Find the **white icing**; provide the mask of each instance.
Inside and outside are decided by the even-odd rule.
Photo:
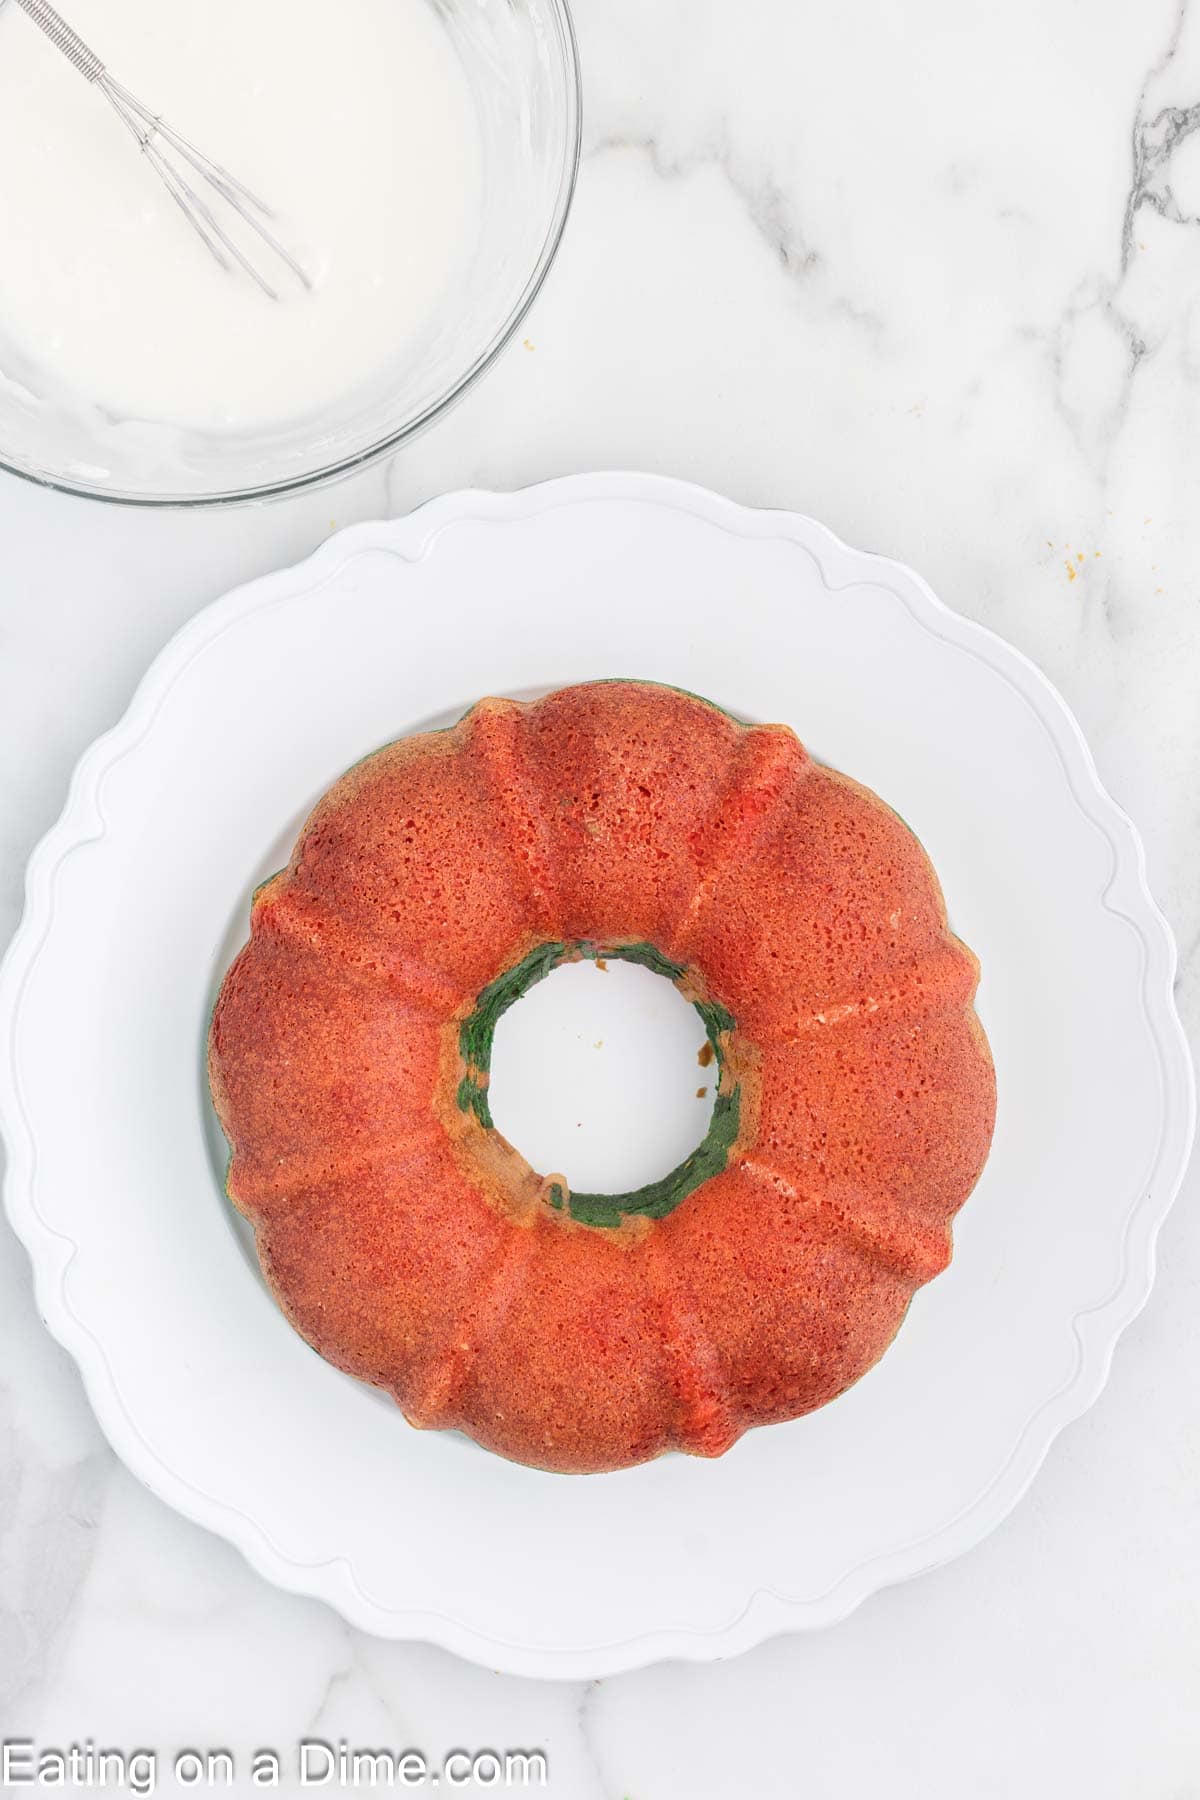
[[[123,83],[270,204],[279,216],[278,234],[306,265],[315,285],[308,295],[288,276],[277,303],[216,265],[99,91],[89,86],[14,4],[0,7],[0,205],[0,381],[58,406],[173,427],[263,429],[315,414],[414,355],[475,241],[480,199],[479,128],[466,71],[428,0],[339,0],[335,20],[312,0],[106,0],[102,8],[64,0],[70,20]],[[265,272],[273,259],[254,251]]]

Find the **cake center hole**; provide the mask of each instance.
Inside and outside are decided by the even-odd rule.
[[[574,1192],[626,1194],[665,1176],[701,1144],[710,1124],[717,1079],[716,1063],[701,1064],[700,1055],[708,1041],[698,1014],[667,979],[639,965],[613,960],[601,968],[591,961],[564,964],[535,986],[497,1021],[491,1064],[489,1100],[494,1125],[540,1174],[563,1174]]]

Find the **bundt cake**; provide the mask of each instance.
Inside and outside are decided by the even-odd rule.
[[[572,687],[527,704],[485,698],[452,729],[405,738],[367,757],[334,784],[306,822],[289,865],[253,896],[250,939],[225,977],[210,1029],[211,1095],[232,1150],[227,1191],[254,1227],[266,1280],[297,1331],[335,1366],[389,1391],[415,1426],[459,1428],[504,1457],[575,1473],[629,1466],[670,1448],[719,1456],[750,1426],[791,1419],[831,1400],[872,1366],[894,1337],[914,1291],[949,1262],[951,1219],[978,1179],[991,1141],[995,1094],[990,1052],[972,1005],[979,967],[948,928],[937,877],[915,836],[874,793],[811,759],[788,727],[743,725],[696,695],[621,679]],[[604,956],[641,962],[674,983],[701,1013],[720,1078],[705,1142],[670,1176],[624,1196],[572,1193],[562,1177],[538,1175],[493,1126],[487,1097],[495,1021],[531,985],[567,959]]]

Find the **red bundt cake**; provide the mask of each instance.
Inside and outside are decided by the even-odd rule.
[[[872,792],[810,759],[790,728],[744,726],[697,696],[625,679],[569,688],[530,704],[485,698],[453,729],[398,740],[351,769],[314,809],[288,867],[255,894],[250,939],[225,978],[210,1030],[211,1094],[232,1149],[227,1191],[255,1228],[264,1275],[293,1326],[335,1366],[391,1392],[413,1425],[459,1428],[501,1455],[556,1471],[597,1471],[633,1464],[670,1448],[718,1456],[750,1426],[794,1418],[834,1398],[880,1358],[916,1290],[948,1263],[951,1221],[985,1164],[995,1114],[993,1065],[972,1004],[978,964],[948,929],[938,881],[916,837]],[[492,1033],[502,1011],[558,963],[583,956],[634,959],[670,978],[702,1015],[719,1069],[718,1095],[705,1143],[666,1179],[624,1196],[582,1195],[534,1171],[492,1126],[487,1093]]]

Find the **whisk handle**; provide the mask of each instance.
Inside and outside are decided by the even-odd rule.
[[[95,82],[105,71],[105,65],[46,0],[17,0],[17,3],[89,82]]]

